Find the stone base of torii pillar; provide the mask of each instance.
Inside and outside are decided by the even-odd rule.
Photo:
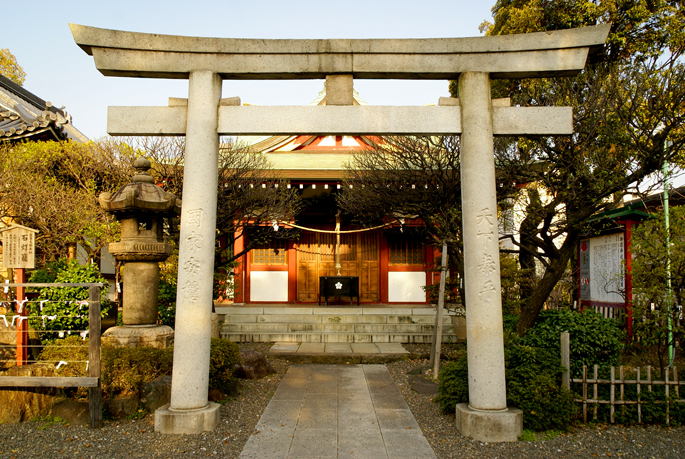
[[[207,406],[199,409],[183,410],[172,409],[169,404],[164,405],[156,410],[154,416],[154,431],[167,434],[194,434],[202,432],[213,431],[218,426],[220,418],[220,405],[213,402],[208,402]]]
[[[456,421],[457,427],[461,434],[477,441],[492,443],[517,441],[518,437],[523,434],[523,414],[521,410],[516,408],[508,408],[501,412],[485,411],[478,411],[473,409],[466,403],[462,403],[456,405]]]

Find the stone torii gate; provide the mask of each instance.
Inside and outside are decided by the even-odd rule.
[[[208,379],[213,266],[217,197],[219,135],[348,134],[387,135],[461,135],[461,164],[469,385],[469,403],[457,406],[457,427],[463,434],[481,441],[515,441],[522,429],[522,412],[507,408],[506,399],[493,135],[568,135],[572,133],[572,110],[567,107],[509,107],[508,101],[491,101],[490,79],[571,76],[582,71],[590,48],[603,45],[610,29],[608,25],[551,32],[488,37],[432,39],[280,40],[203,38],[135,33],[70,25],[76,43],[94,59],[97,69],[105,76],[189,79],[189,99],[170,99],[170,107],[109,107],[108,132],[113,135],[186,135],[186,143],[179,262],[177,305],[171,403],[155,412],[155,429],[165,433],[197,433],[215,428],[219,420],[218,405],[208,402]],[[444,98],[438,106],[352,106],[353,79],[458,79],[460,99]],[[221,99],[222,79],[322,79],[326,78],[327,106],[242,106],[233,99]]]

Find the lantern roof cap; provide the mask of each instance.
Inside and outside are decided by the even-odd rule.
[[[99,197],[100,205],[104,210],[115,214],[151,212],[171,217],[180,214],[181,200],[172,193],[165,191],[162,187],[155,184],[155,180],[148,172],[151,167],[150,161],[142,157],[135,160],[134,165],[136,172],[131,179],[130,183],[126,184],[113,194],[108,192],[101,193]]]

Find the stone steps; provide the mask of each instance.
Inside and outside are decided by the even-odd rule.
[[[435,308],[393,307],[253,307],[230,306],[232,307],[216,307],[216,313],[225,316],[220,335],[235,342],[288,342],[311,343],[431,343],[435,320]],[[463,317],[458,317],[446,311],[443,320],[443,343],[456,342],[463,338]]]

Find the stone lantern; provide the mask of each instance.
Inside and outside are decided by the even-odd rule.
[[[103,342],[119,347],[151,346],[161,348],[169,347],[173,342],[173,329],[165,325],[157,325],[158,309],[159,262],[166,260],[172,252],[172,247],[163,241],[163,220],[180,214],[181,201],[174,194],[165,191],[154,183],[154,178],[147,173],[152,164],[144,158],[139,158],[133,163],[137,171],[130,182],[115,193],[102,193],[99,198],[102,208],[115,215],[121,224],[121,241],[109,244],[109,250],[117,261],[125,262],[123,273],[124,288],[123,295],[123,326],[114,327],[107,330],[102,337]]]

